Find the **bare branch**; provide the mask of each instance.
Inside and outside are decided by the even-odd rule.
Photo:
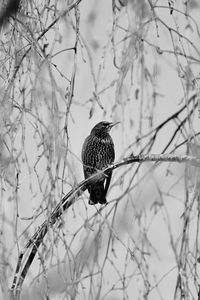
[[[58,221],[60,217],[78,198],[85,190],[88,183],[95,181],[105,172],[110,170],[114,170],[120,167],[130,164],[137,163],[141,163],[149,161],[156,162],[168,162],[187,163],[191,165],[200,167],[200,159],[192,156],[186,156],[188,155],[181,156],[166,154],[151,154],[149,155],[143,155],[135,156],[131,155],[130,157],[125,158],[121,161],[110,166],[101,171],[100,171],[93,175],[89,178],[81,182],[65,196],[62,199],[52,212],[49,217],[39,228],[36,232],[31,238],[25,246],[23,251],[20,253],[11,289],[11,294],[14,299],[19,299],[20,294],[23,282],[34,258],[46,234],[51,227]],[[27,259],[26,263],[22,261],[25,253],[30,247],[33,247]],[[24,266],[21,271],[21,267],[22,263]]]

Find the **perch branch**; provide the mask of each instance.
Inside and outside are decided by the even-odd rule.
[[[22,252],[20,253],[11,289],[11,297],[14,299],[19,299],[22,286],[24,280],[34,258],[49,228],[53,226],[59,218],[79,197],[86,189],[88,184],[97,180],[105,171],[114,170],[122,166],[134,163],[141,163],[146,161],[159,162],[168,162],[187,163],[193,166],[200,167],[200,159],[192,156],[184,155],[181,156],[168,154],[150,154],[148,155],[141,155],[135,156],[131,155],[101,171],[99,171],[87,179],[81,182],[66,195],[62,199],[49,216],[38,229],[34,235],[30,239],[25,246]],[[25,263],[23,261],[24,255],[32,245],[32,248]],[[24,264],[22,269],[22,262]]]

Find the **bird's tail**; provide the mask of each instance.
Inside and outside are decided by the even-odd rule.
[[[106,204],[107,202],[105,193],[104,184],[103,182],[98,182],[100,183],[97,183],[91,187],[89,189],[90,196],[89,203],[90,205],[94,205],[98,203],[102,204]]]

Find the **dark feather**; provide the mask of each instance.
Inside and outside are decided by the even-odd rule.
[[[88,178],[96,172],[105,168],[114,162],[115,157],[114,146],[112,139],[109,133],[109,126],[113,123],[105,122],[100,122],[93,128],[90,135],[86,139],[83,145],[82,152],[82,157],[84,174],[85,178]],[[106,203],[106,196],[110,183],[112,175],[112,171],[103,174],[94,181],[87,186],[90,197],[89,204],[95,204],[99,203],[102,204]]]

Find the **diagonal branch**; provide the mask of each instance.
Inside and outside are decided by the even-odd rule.
[[[41,34],[37,37],[36,41],[39,41],[54,25],[62,18],[70,12],[70,11],[78,6],[82,0],[78,0],[74,3],[70,5],[57,17],[53,20],[47,28],[43,30]],[[32,48],[32,45],[29,46],[29,47],[23,55],[20,60],[15,69],[14,73],[12,77],[11,82],[13,82],[16,76],[23,61]]]
[[[25,246],[22,252],[20,253],[11,289],[11,297],[14,299],[19,299],[23,283],[23,282],[37,252],[45,236],[48,231],[56,222],[60,217],[79,197],[86,189],[88,184],[92,182],[98,181],[99,176],[101,176],[105,172],[114,170],[125,165],[132,164],[136,162],[141,163],[146,161],[159,162],[168,162],[187,163],[196,167],[200,167],[200,159],[196,158],[196,157],[184,155],[180,156],[167,154],[150,154],[148,155],[142,155],[134,156],[132,155],[114,164],[109,166],[103,170],[99,171],[87,179],[82,181],[66,195],[63,197],[59,203],[54,209],[47,220],[45,220],[35,233],[30,239]],[[30,251],[27,259],[25,262],[23,261],[24,255],[29,249]]]

